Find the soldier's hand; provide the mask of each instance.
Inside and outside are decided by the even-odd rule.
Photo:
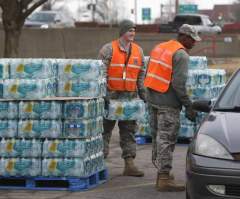
[[[138,94],[140,98],[141,99],[145,102],[143,103],[146,103],[146,93],[144,89],[141,90],[140,91],[139,89]]]
[[[196,121],[197,113],[197,112],[193,110],[192,106],[188,106],[187,108],[186,106],[185,115],[190,121],[195,122]]]

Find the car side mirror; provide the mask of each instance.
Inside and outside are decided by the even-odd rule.
[[[198,101],[194,101],[192,107],[193,105],[193,109],[200,112],[206,112],[206,113],[210,112],[210,111],[212,107],[212,102],[209,100],[196,100]]]

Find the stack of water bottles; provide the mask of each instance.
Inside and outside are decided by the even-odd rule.
[[[142,118],[138,120],[137,121],[137,127],[136,136],[140,136],[151,137],[150,120],[150,116],[149,109],[147,104],[145,104],[145,109],[144,109],[145,111],[141,114],[143,114],[143,118]]]
[[[214,101],[218,96],[225,85],[226,79],[226,74],[225,70],[221,69],[208,69],[207,58],[203,56],[190,56],[189,68],[189,72],[188,76],[187,85],[188,94],[192,100],[205,99]],[[179,138],[191,138],[194,134],[205,115],[206,114],[198,112],[198,117],[196,122],[194,123],[189,120],[185,117],[185,111],[184,108],[180,115],[181,125],[180,131]]]
[[[97,60],[85,59],[57,59],[58,67],[58,83],[57,96],[70,97],[98,97],[104,95],[106,86],[106,82],[103,77],[101,65],[101,61]]]
[[[9,66],[9,78],[5,78],[3,81],[3,98],[8,99],[38,99],[55,96],[56,92],[56,88],[57,84],[56,79],[57,70],[56,65],[53,60],[49,59],[10,59],[8,60],[2,60],[7,62],[3,63],[6,67]]]
[[[145,105],[143,101],[140,99],[137,98],[133,99],[127,100],[129,99],[110,100],[110,101],[108,109],[105,114],[105,117],[110,120],[142,120],[144,119]]]
[[[45,176],[49,177],[53,176],[62,177],[84,177],[105,169],[104,159],[102,151],[103,147],[103,142],[101,134],[103,130],[104,101],[102,97],[105,95],[105,81],[101,73],[101,62],[94,60],[42,59],[0,59],[0,90],[2,98],[0,102],[0,176]]]

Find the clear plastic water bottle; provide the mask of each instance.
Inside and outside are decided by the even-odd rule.
[[[45,140],[43,144],[43,156],[46,157],[67,157],[71,158],[76,157],[82,157],[86,156],[86,152],[87,152],[84,144],[84,140],[80,140],[76,139],[72,140],[73,139],[66,139],[62,140]]]
[[[3,139],[0,143],[1,146],[0,147],[2,149],[2,153],[1,151],[3,157],[29,157],[27,158],[41,157],[41,144],[40,140],[34,140],[16,139]]]
[[[41,97],[43,97],[42,85],[40,81],[23,79],[22,80],[18,79],[9,79],[4,81],[3,93],[3,97],[9,99],[38,99]]]
[[[4,80],[0,80],[0,98],[3,98],[4,97],[3,93],[4,89]]]
[[[63,80],[65,79],[58,81],[58,88],[57,95],[59,96],[68,97],[66,96],[73,97],[98,97],[100,94],[100,84],[97,80],[97,82],[84,82],[80,80]]]
[[[91,136],[90,120],[84,119],[80,120],[66,120],[64,121],[64,125],[63,136],[66,137],[76,138],[83,137],[87,137]]]
[[[18,124],[17,120],[0,120],[0,137],[6,137],[10,138],[18,136],[17,135],[17,130]]]
[[[19,125],[18,131],[19,129],[18,135],[19,137],[28,138],[55,138],[63,136],[61,134],[62,124],[60,120],[19,120],[18,127]]]
[[[1,102],[0,103],[0,119],[18,119],[18,103],[14,102],[11,102],[3,101]]]
[[[67,119],[72,119],[87,118],[89,117],[88,106],[88,104],[86,100],[76,100],[74,101],[68,101],[64,102],[64,118]]]
[[[207,57],[203,56],[190,56],[189,62],[189,66],[187,66],[191,69],[206,69],[207,67]]]
[[[5,176],[37,176],[41,175],[41,161],[40,159],[22,158],[2,158],[0,162],[1,166],[0,167],[2,171],[1,172],[2,175]]]
[[[42,172],[43,176],[47,176],[70,177],[83,177],[84,173],[84,160],[80,158],[52,158],[50,159],[44,158],[42,162]]]
[[[56,73],[54,70],[55,70],[55,68],[52,64],[52,62],[48,59],[43,59],[39,58],[35,59],[29,58],[24,58],[26,59],[21,59],[19,63],[17,64],[11,64],[15,62],[10,62],[10,66],[11,76],[12,79],[19,79],[17,78],[24,79],[41,79],[54,77]]]
[[[143,119],[143,114],[141,113],[145,112],[145,106],[143,101],[139,99],[135,99],[130,101],[126,100],[110,100],[109,110],[108,111],[107,118],[113,120],[138,120]]]
[[[8,79],[9,77],[9,65],[10,59],[1,58],[0,61],[0,79]]]

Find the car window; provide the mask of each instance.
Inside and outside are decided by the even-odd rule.
[[[214,108],[230,108],[238,106],[240,106],[240,73],[240,69],[235,75],[233,78],[228,84],[224,90],[223,94],[222,94],[220,99],[217,102]]]
[[[34,13],[27,19],[31,21],[47,22],[54,22],[55,18],[55,14],[53,13]]]
[[[175,21],[177,24],[186,24],[195,25],[199,25],[203,24],[201,22],[201,18],[198,16],[176,16]]]
[[[203,20],[204,20],[204,24],[208,25],[209,26],[210,26],[214,23],[207,17],[204,17]]]

